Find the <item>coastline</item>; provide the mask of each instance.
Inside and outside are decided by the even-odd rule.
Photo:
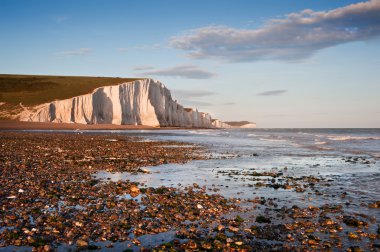
[[[140,173],[150,173],[145,167],[171,163],[183,163],[193,160],[204,159],[202,146],[170,141],[146,141],[140,138],[121,135],[81,134],[48,134],[42,133],[0,132],[1,145],[0,160],[1,167],[0,188],[0,197],[2,204],[0,215],[0,251],[13,250],[54,251],[58,249],[90,249],[113,248],[115,243],[124,241],[124,245],[115,244],[117,252],[121,246],[138,248],[141,244],[139,237],[145,235],[151,235],[169,232],[172,227],[180,228],[180,223],[186,219],[209,225],[212,220],[209,216],[220,216],[236,206],[218,195],[211,196],[206,194],[205,190],[195,185],[181,190],[163,186],[156,188],[148,187],[142,183],[125,180],[112,181],[96,179],[94,175],[97,171]],[[159,203],[161,209],[156,209]]]
[[[126,125],[104,124],[90,124],[68,123],[63,123],[41,122],[29,122],[10,120],[0,120],[0,130],[165,130],[188,129],[213,129],[211,128],[197,128],[175,127],[156,127],[141,125]]]
[[[59,251],[74,249],[99,249],[103,251],[215,250],[252,251],[274,250],[289,251],[305,250],[314,251],[327,250],[334,248],[355,251],[365,250],[376,251],[380,240],[380,228],[378,224],[380,203],[373,188],[360,188],[366,183],[374,184],[379,175],[376,160],[362,156],[346,156],[326,157],[321,150],[309,150],[310,158],[304,156],[292,165],[277,156],[270,158],[271,166],[267,167],[261,162],[273,147],[288,149],[284,142],[278,141],[278,135],[264,142],[267,146],[261,152],[255,142],[262,137],[269,137],[266,132],[255,132],[254,136],[245,131],[167,132],[147,132],[143,134],[130,132],[88,133],[80,134],[74,131],[68,133],[48,132],[0,132],[0,163],[2,175],[0,179],[0,197],[2,204],[0,215],[0,251],[14,250]],[[362,170],[354,176],[336,173],[342,167],[353,171]],[[239,145],[228,140],[234,137],[253,140]],[[304,134],[295,132],[290,139],[297,135],[304,144]],[[334,172],[326,162],[337,165]],[[285,152],[293,155],[298,152],[292,149]],[[376,141],[377,137],[368,136],[369,141]],[[331,136],[329,130],[325,135],[332,139],[338,139]],[[231,147],[242,147],[243,153]],[[314,136],[306,135],[315,143]],[[151,137],[160,134],[167,137]],[[246,150],[247,143],[253,146]]]

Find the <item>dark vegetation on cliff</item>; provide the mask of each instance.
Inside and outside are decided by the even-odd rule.
[[[21,101],[23,105],[31,106],[29,105],[36,105],[58,99],[65,99],[89,93],[95,89],[102,86],[116,85],[125,82],[137,80],[139,78],[125,78],[103,77],[64,76],[23,75],[8,75],[0,74],[0,102],[3,102],[11,104],[19,104]]]
[[[248,121],[231,121],[229,122],[225,122],[225,123],[235,127],[238,127],[248,124],[252,123]]]
[[[65,76],[32,75],[18,75],[0,74],[0,119],[10,119],[14,115],[18,113],[22,110],[20,103],[25,106],[32,106],[56,100],[65,99],[89,93],[98,87],[121,84],[119,83],[134,81],[142,78],[128,78],[106,77]]]

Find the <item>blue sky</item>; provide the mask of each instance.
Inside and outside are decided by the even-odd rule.
[[[0,5],[0,73],[29,74],[139,77],[149,77],[160,80],[172,91],[173,97],[185,106],[196,107],[222,120],[248,120],[257,122],[259,127],[380,127],[380,0],[364,1],[286,1],[282,0],[258,1],[239,0],[231,1],[178,1],[172,0],[150,1],[105,1],[95,0],[57,1],[1,0]]]

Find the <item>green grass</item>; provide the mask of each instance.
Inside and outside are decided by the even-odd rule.
[[[102,86],[116,85],[124,82],[128,82],[141,79],[142,78],[123,78],[101,77],[66,76],[55,76],[33,75],[14,75],[0,74],[0,102],[5,102],[8,108],[21,103],[26,106],[31,106],[57,100],[65,99],[89,93],[95,89]]]

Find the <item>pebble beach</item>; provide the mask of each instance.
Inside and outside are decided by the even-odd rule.
[[[1,166],[0,197],[1,201],[0,218],[0,251],[62,251],[73,250],[134,251],[263,251],[271,250],[292,251],[378,251],[380,242],[380,228],[379,223],[380,199],[375,195],[366,199],[351,196],[351,192],[339,188],[340,180],[318,173],[302,174],[294,172],[294,167],[285,166],[268,169],[249,168],[245,166],[259,160],[263,152],[249,153],[224,147],[216,142],[211,144],[202,138],[194,139],[195,132],[177,132],[172,130],[149,134],[143,131],[126,134],[118,131],[4,132],[0,133],[1,147],[0,158]],[[363,155],[346,157],[340,161],[344,164],[369,167],[377,177],[377,162]],[[202,131],[215,137],[220,133],[225,137],[225,131]],[[316,169],[324,163],[314,164]]]

